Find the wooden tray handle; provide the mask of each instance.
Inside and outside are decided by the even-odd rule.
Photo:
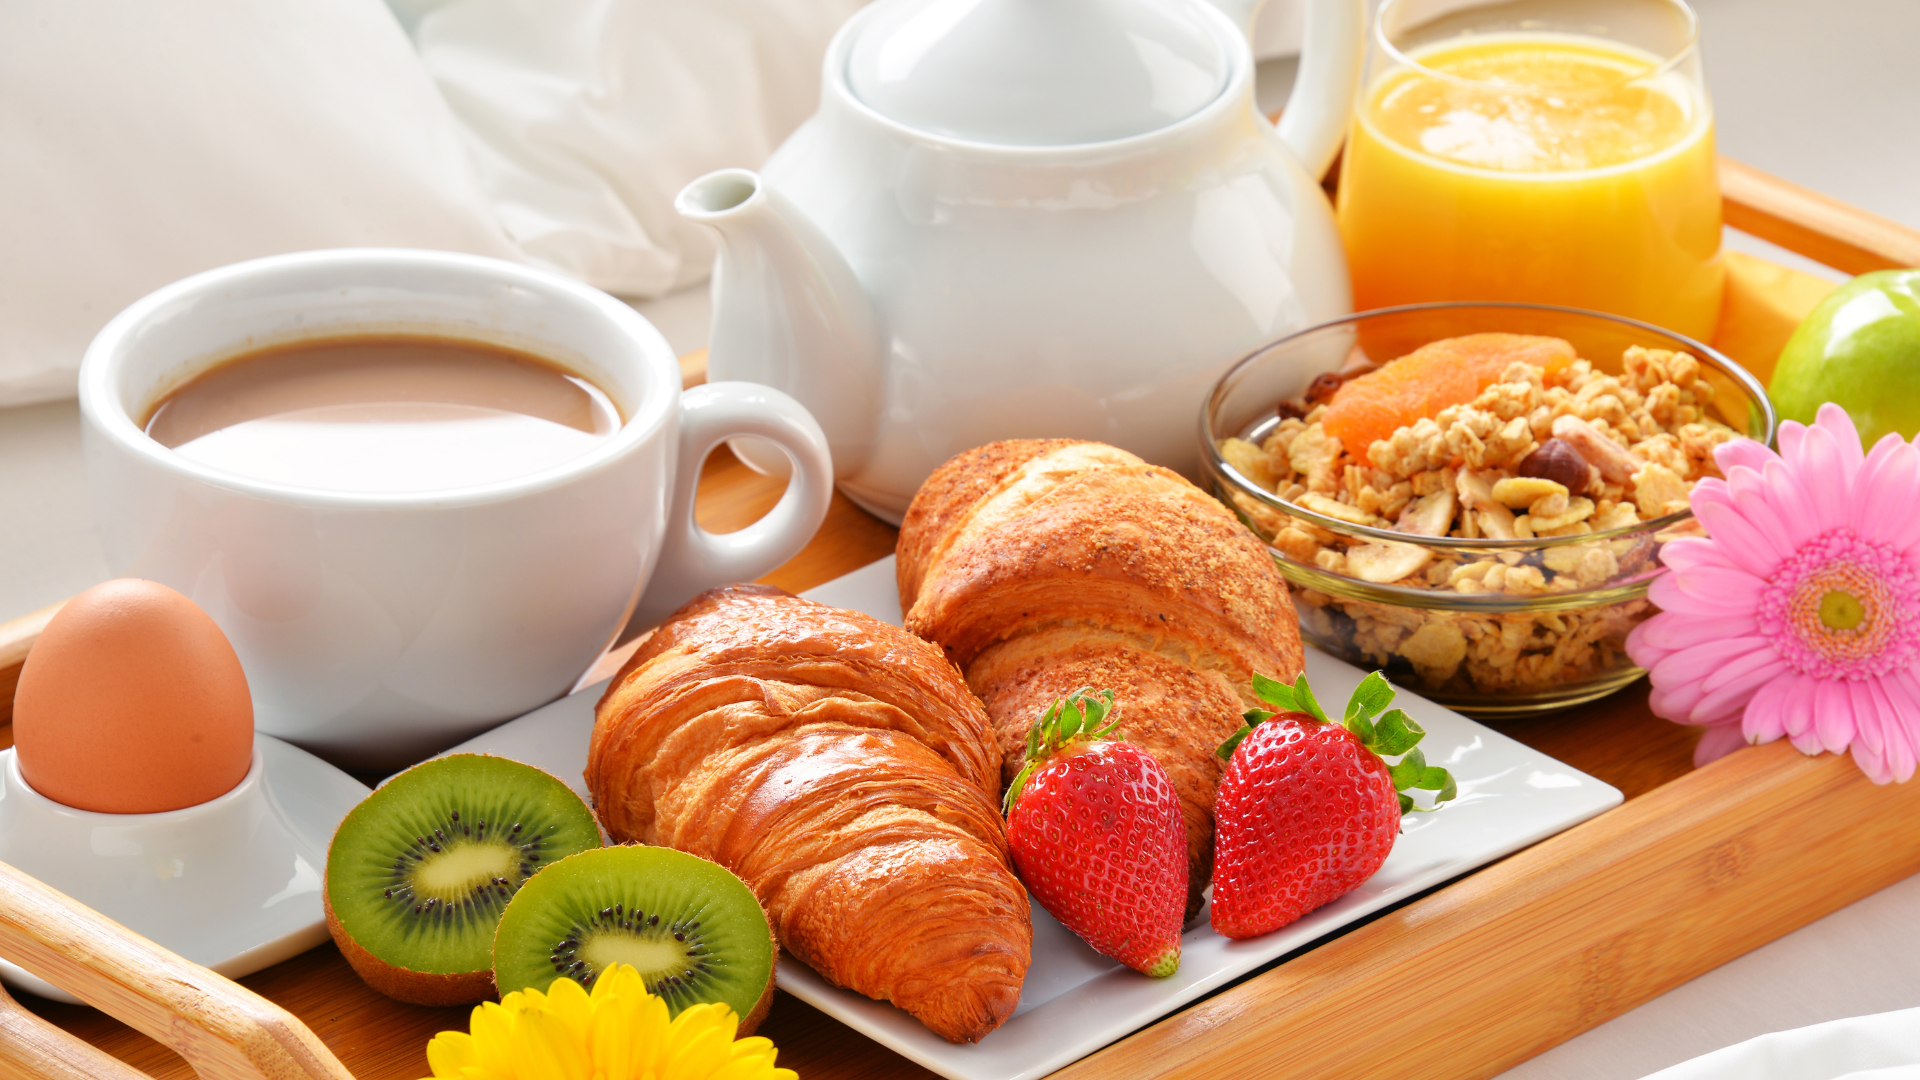
[[[1730,226],[1844,272],[1855,275],[1881,269],[1920,267],[1920,231],[1794,184],[1723,156],[1719,160],[1725,222]]]
[[[29,1011],[0,989],[0,1075],[38,1080],[152,1080],[144,1074]]]
[[[355,1080],[311,1030],[282,1008],[221,975],[174,954],[10,866],[0,862],[0,956],[175,1050],[205,1080]],[[0,992],[0,1074],[46,1080],[146,1080],[144,1075],[36,1016]]]

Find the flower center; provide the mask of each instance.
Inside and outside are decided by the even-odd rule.
[[[1821,597],[1818,610],[1820,621],[1828,628],[1834,630],[1851,630],[1857,628],[1866,616],[1866,609],[1860,598],[1848,592],[1836,589],[1828,592]]]
[[[1782,657],[1801,672],[1818,678],[1866,680],[1909,665],[1920,648],[1920,575],[1900,554],[1884,544],[1857,536],[1850,528],[1838,528],[1802,546],[1773,573],[1759,606],[1759,621]]]

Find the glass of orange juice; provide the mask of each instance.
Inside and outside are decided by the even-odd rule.
[[[1356,310],[1426,301],[1514,300],[1561,304],[1636,318],[1700,339],[1712,337],[1722,294],[1721,211],[1711,112],[1700,68],[1696,18],[1681,0],[1388,0],[1379,10],[1369,52],[1365,91],[1357,108],[1340,175],[1336,212],[1352,270]]]

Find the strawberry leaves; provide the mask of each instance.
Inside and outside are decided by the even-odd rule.
[[[1444,767],[1428,764],[1418,746],[1425,734],[1424,729],[1401,709],[1387,709],[1397,692],[1379,671],[1368,674],[1351,695],[1340,723],[1360,744],[1383,759],[1399,757],[1400,761],[1388,763],[1402,813],[1431,811],[1458,796],[1455,781]],[[1256,698],[1276,711],[1254,708],[1243,714],[1247,724],[1227,739],[1215,753],[1224,760],[1230,760],[1235,749],[1259,724],[1281,713],[1301,714],[1323,724],[1332,722],[1313,695],[1303,672],[1291,686],[1256,672],[1251,681]],[[1421,808],[1408,792],[1417,790],[1434,793],[1433,806]]]
[[[1400,762],[1388,766],[1393,778],[1403,814],[1414,812],[1431,812],[1457,796],[1457,786],[1446,768],[1427,764],[1421,751],[1417,747],[1410,750]],[[1408,790],[1422,790],[1435,792],[1433,807],[1418,807]]]
[[[1291,686],[1255,672],[1252,683],[1256,696],[1279,712],[1301,712],[1312,716],[1322,722],[1328,722],[1328,717],[1313,695],[1303,672]],[[1263,713],[1261,720],[1271,717],[1275,713]]]
[[[1010,814],[1029,778],[1053,753],[1076,741],[1089,742],[1110,736],[1117,739],[1118,719],[1108,719],[1116,696],[1111,689],[1096,692],[1090,687],[1082,687],[1055,701],[1030,729],[1024,765],[1007,790],[1003,803],[1003,814]]]
[[[1216,751],[1216,755],[1223,760],[1230,760],[1232,753],[1255,726],[1281,713],[1303,713],[1322,723],[1329,722],[1329,718],[1314,697],[1303,672],[1291,686],[1256,672],[1252,677],[1252,684],[1256,697],[1264,703],[1272,706],[1274,711],[1251,709],[1242,714],[1246,724],[1226,740]]]

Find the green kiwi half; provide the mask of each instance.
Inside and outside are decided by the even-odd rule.
[[[492,995],[492,945],[496,924],[511,898],[545,866],[601,844],[598,824],[585,803],[560,780],[534,767],[494,756],[463,754],[430,760],[393,777],[349,812],[336,831],[329,848],[324,899],[329,930],[351,965],[371,987],[399,1000],[434,1006],[478,1002]]]
[[[501,918],[494,945],[494,976],[501,994],[529,988],[545,991],[562,974],[590,989],[595,978],[615,962],[635,966],[650,992],[663,997],[673,1015],[698,1002],[725,1002],[741,1019],[739,1035],[751,1034],[772,1002],[776,948],[768,919],[753,892],[734,873],[708,860],[669,848],[635,845],[607,847],[568,857],[539,874],[515,895]]]

